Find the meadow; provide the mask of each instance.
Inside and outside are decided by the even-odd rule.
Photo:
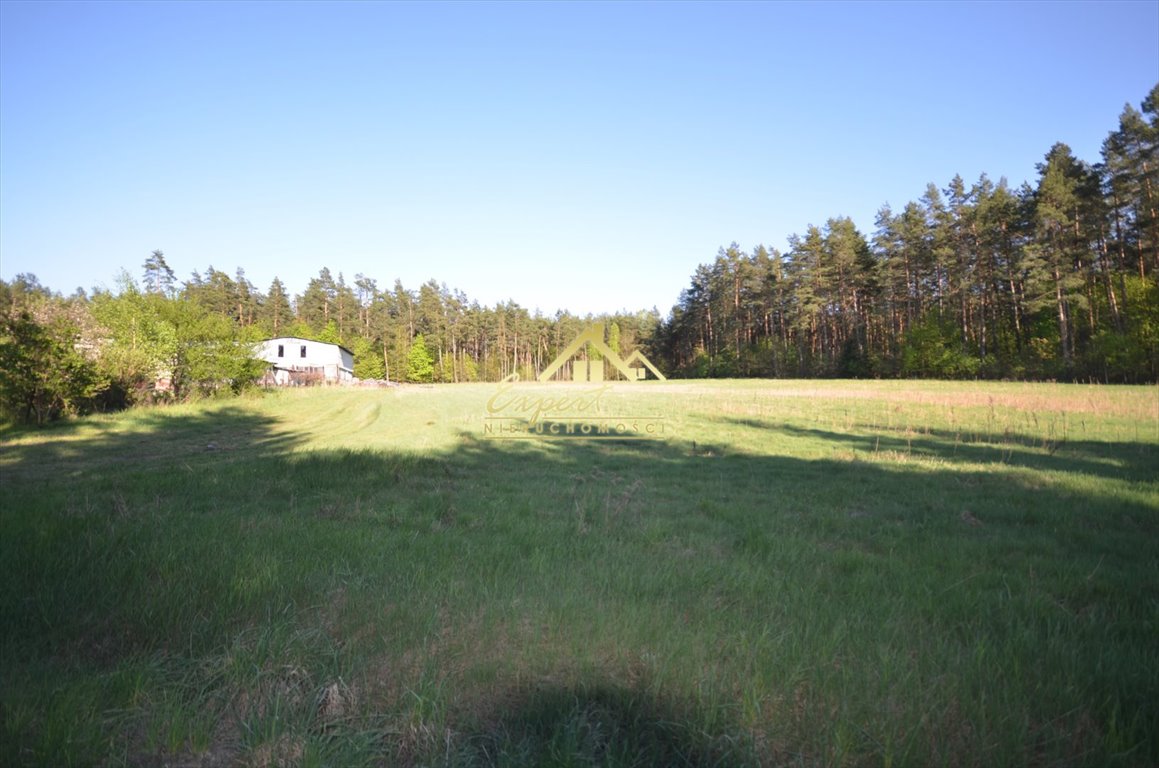
[[[1150,766],[1159,764],[1159,394],[1155,387],[888,381],[620,382],[598,397],[599,415],[664,423],[658,439],[504,438],[486,429],[497,385],[295,390],[103,416],[0,434],[0,762],[10,766]],[[525,385],[523,405],[567,396],[574,411],[590,385]],[[527,419],[508,398],[503,414]]]

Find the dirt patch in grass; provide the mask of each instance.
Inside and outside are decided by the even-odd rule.
[[[264,743],[251,750],[242,764],[250,768],[289,768],[300,764],[305,753],[305,741],[300,737],[289,734],[282,734],[273,741]]]

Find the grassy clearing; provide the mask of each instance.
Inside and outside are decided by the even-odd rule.
[[[644,442],[484,439],[484,414],[494,386],[284,392],[237,401],[131,412],[3,436],[0,523],[0,765],[248,765],[601,766],[736,765],[1153,765],[1159,762],[1159,400],[1156,388],[892,382],[698,382],[618,385],[601,402],[607,413],[666,416],[670,439]]]

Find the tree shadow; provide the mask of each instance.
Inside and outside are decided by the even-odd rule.
[[[0,443],[0,469],[11,477],[63,480],[62,468],[73,478],[89,473],[114,473],[123,469],[140,470],[152,467],[162,472],[187,463],[219,462],[224,459],[246,460],[258,457],[276,457],[290,451],[300,438],[277,421],[236,404],[224,404],[195,413],[162,407],[134,411],[130,418],[61,421],[43,428],[24,428],[8,432]]]
[[[940,460],[952,464],[996,464],[1028,468],[1033,470],[1075,473],[1130,482],[1152,482],[1159,479],[1159,446],[1154,442],[1077,440],[1060,435],[1046,437],[1008,430],[999,434],[924,428],[917,430],[883,426],[866,427],[858,434],[775,423],[748,418],[726,418],[728,423],[757,430],[779,433],[792,438],[815,438],[867,454],[890,452]]]

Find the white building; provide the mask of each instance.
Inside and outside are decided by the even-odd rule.
[[[283,386],[322,383],[347,383],[353,380],[353,353],[340,345],[294,337],[278,337],[261,342],[257,348],[257,356],[270,364],[270,369],[262,379],[263,383]]]

